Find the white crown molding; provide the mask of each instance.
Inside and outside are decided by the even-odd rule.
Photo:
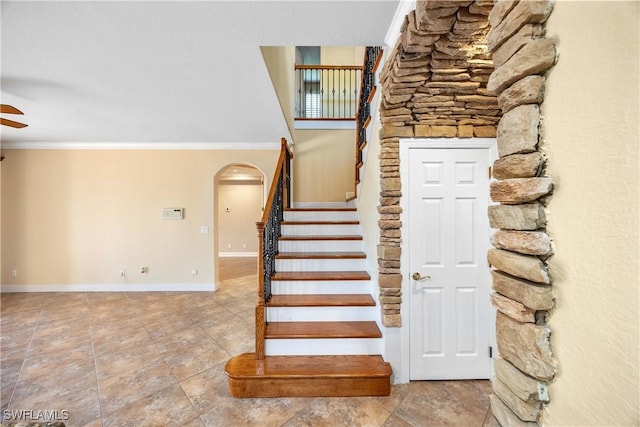
[[[387,47],[392,48],[394,47],[398,38],[400,34],[400,31],[404,22],[405,18],[410,12],[416,8],[416,0],[400,0],[399,2],[393,18],[387,32],[384,40]]]
[[[83,150],[97,149],[102,150],[124,150],[128,149],[143,150],[280,150],[280,143],[268,142],[2,142],[2,148],[7,149],[52,149]]]
[[[0,285],[0,293],[19,293],[42,292],[140,292],[161,291],[166,292],[170,291],[199,292],[208,292],[215,291],[218,287],[213,283],[198,283],[188,284],[180,283],[158,284],[142,284],[120,283],[118,284],[66,284],[18,285]]]

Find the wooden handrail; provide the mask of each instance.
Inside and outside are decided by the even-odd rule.
[[[265,305],[271,295],[270,277],[274,269],[274,256],[277,251],[278,239],[280,235],[280,225],[284,209],[289,208],[290,198],[290,161],[294,156],[285,138],[282,138],[280,155],[276,167],[264,211],[260,221],[256,223],[258,234],[258,265],[257,269],[258,283],[258,297],[255,311],[256,351],[256,359],[263,360],[265,356],[265,338],[266,314]]]
[[[260,221],[257,225],[263,224],[263,226],[267,222],[271,208],[273,204],[275,195],[277,189],[277,185],[279,177],[282,172],[286,154],[287,150],[290,154],[292,158],[293,156],[288,146],[287,142],[285,138],[281,138],[281,148],[279,158],[277,162],[274,177],[271,183],[270,189],[265,206],[263,214]]]

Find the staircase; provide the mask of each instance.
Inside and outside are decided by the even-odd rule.
[[[366,270],[366,259],[356,209],[299,208],[285,210],[275,263],[275,272],[271,277],[272,296],[266,305],[265,358],[259,361],[255,353],[247,353],[233,358],[227,363],[226,372],[229,378],[229,392],[235,397],[381,396],[390,394],[391,367],[380,356],[382,349],[381,332],[376,322],[376,301],[371,297],[370,277]]]

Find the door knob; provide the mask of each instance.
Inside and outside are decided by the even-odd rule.
[[[412,276],[412,279],[417,281],[426,280],[430,279],[430,276],[421,276],[421,274],[417,272],[414,272]]]

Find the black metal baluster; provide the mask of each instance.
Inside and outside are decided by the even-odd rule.
[[[335,109],[336,91],[335,74],[335,70],[330,70],[330,72],[332,83],[331,99],[332,105],[332,111],[329,117],[331,118],[336,117]]]
[[[342,90],[343,103],[342,107],[343,109],[342,113],[341,118],[346,118],[347,104],[346,78],[347,70],[342,70],[342,81],[343,79]]]
[[[341,71],[343,70],[338,70],[338,89],[337,93],[338,93],[337,99],[338,109],[338,113],[336,117],[340,118],[341,117]]]

